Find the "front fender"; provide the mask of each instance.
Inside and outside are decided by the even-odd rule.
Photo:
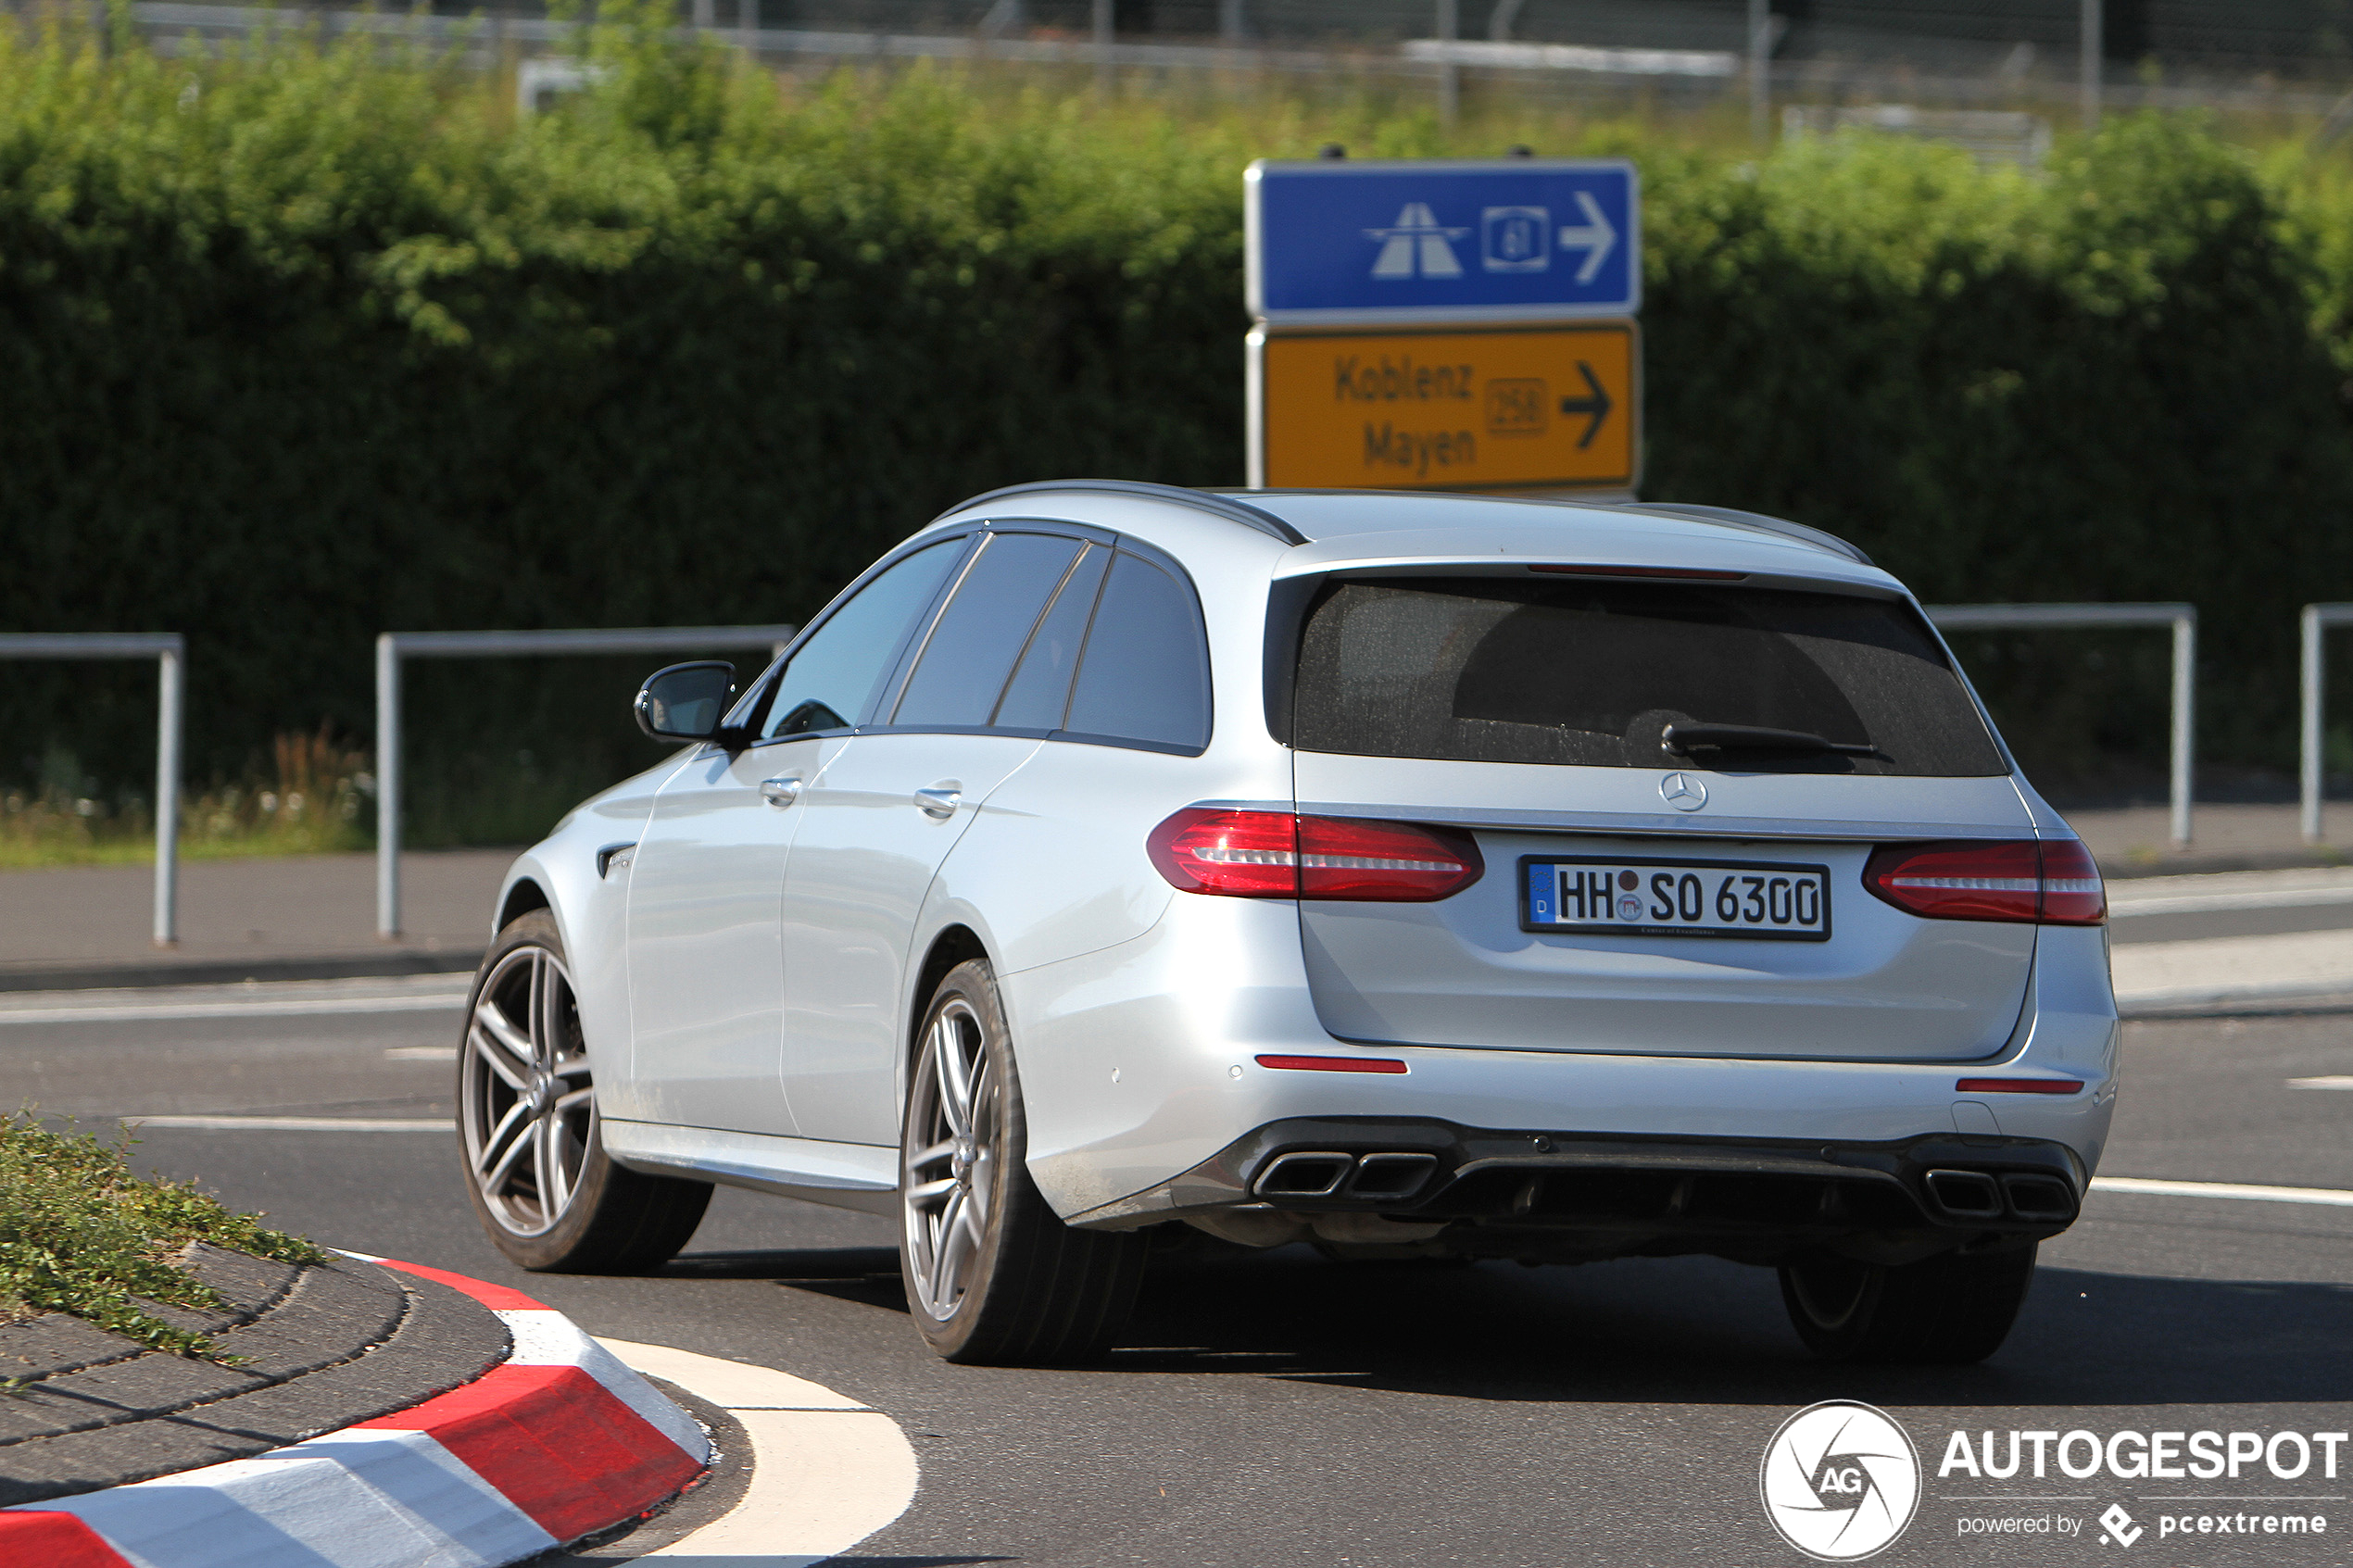
[[[624,944],[629,857],[622,852],[637,842],[650,813],[654,796],[684,759],[673,759],[584,802],[561,821],[548,836],[519,856],[503,879],[491,919],[535,888],[559,929],[577,1000],[583,1040],[591,1057],[599,1109],[606,1114],[628,1116],[636,1099]]]

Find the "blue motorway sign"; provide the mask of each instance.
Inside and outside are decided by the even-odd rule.
[[[1268,324],[1502,321],[1632,315],[1640,306],[1639,187],[1635,169],[1627,161],[1520,158],[1491,161],[1256,161],[1245,173],[1248,309]]]

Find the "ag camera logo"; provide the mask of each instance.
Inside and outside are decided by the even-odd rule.
[[[1902,1427],[1878,1409],[1856,1401],[1830,1400],[1808,1407],[1785,1421],[1768,1443],[1760,1469],[1760,1494],[1767,1517],[1787,1543],[1808,1557],[1824,1562],[1852,1562],[1869,1557],[1894,1542],[1910,1524],[1919,1500],[1921,1471],[1918,1451]]]

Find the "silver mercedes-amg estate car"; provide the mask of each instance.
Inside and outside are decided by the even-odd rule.
[[[1334,1257],[1576,1261],[1695,1252],[1776,1268],[1796,1332],[1826,1356],[1962,1362],[1998,1346],[2028,1289],[2038,1243],[2071,1223],[2108,1129],[2119,1056],[2101,880],[2083,847],[2020,775],[1952,658],[1903,585],[1840,539],[1793,522],[1715,508],[1343,492],[1205,493],[1124,482],[1063,482],[991,492],[930,522],[860,577],[748,684],[724,664],[674,665],[648,680],[636,715],[677,754],[578,807],[508,875],[460,1053],[461,1139],[479,1216],[508,1256],[535,1270],[652,1269],[688,1241],[715,1182],[897,1216],[912,1320],[939,1354],[966,1362],[1070,1361],[1108,1346],[1155,1245],[1199,1232],[1252,1248],[1305,1242]]]

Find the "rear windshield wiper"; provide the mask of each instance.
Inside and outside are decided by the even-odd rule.
[[[1815,734],[1778,728],[1720,723],[1681,722],[1667,725],[1663,733],[1663,744],[1668,751],[1687,755],[1702,749],[1821,752],[1859,756],[1885,756],[1874,745],[1834,742]]]

